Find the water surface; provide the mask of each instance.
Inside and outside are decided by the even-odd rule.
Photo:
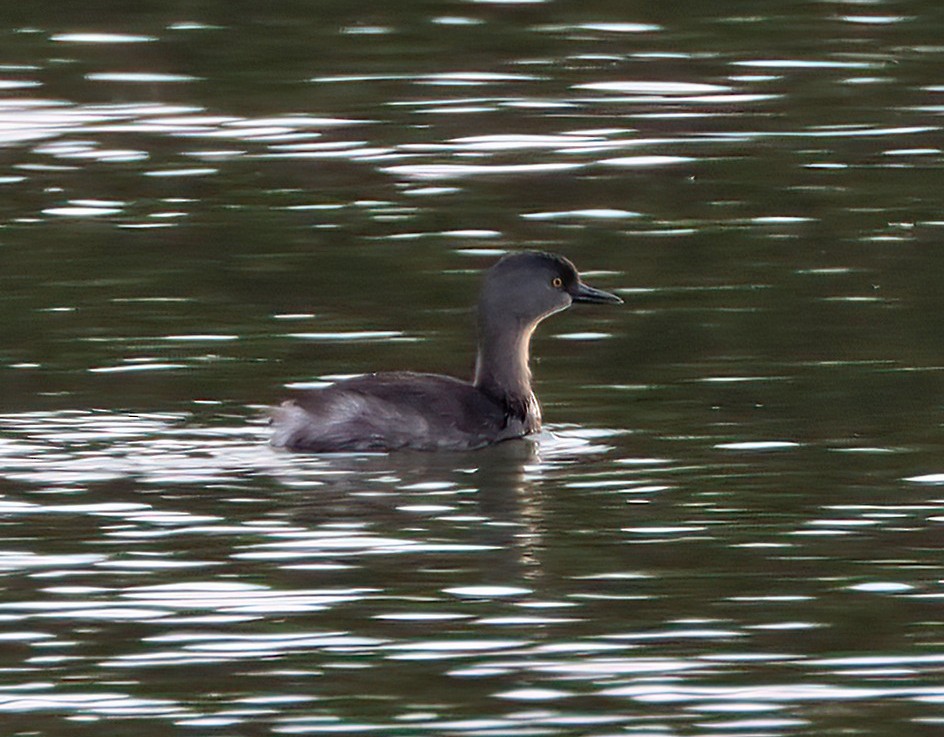
[[[0,367],[0,713],[7,734],[153,734],[720,735],[937,734],[942,726],[940,529],[944,516],[939,273],[943,20],[934,2],[677,4],[512,2],[410,3],[368,11],[345,4],[285,2],[270,10],[211,3],[192,9],[111,1],[89,16],[45,1],[0,13]],[[622,294],[623,308],[576,308],[545,323],[534,341],[535,377],[549,431],[539,439],[471,453],[304,457],[269,449],[261,411],[291,390],[378,368],[470,373],[473,303],[481,272],[506,250],[541,248],[568,254],[596,285]]]

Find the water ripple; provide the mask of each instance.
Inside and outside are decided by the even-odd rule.
[[[939,291],[927,258],[940,232],[933,187],[941,162],[940,48],[928,23],[865,3],[743,12],[617,13],[531,0],[471,0],[431,14],[429,8],[311,17],[257,7],[249,25],[99,11],[95,27],[41,14],[6,35],[0,81],[4,363],[8,403],[0,417],[0,618],[5,661],[0,713],[10,734],[127,732],[505,734],[765,734],[933,730],[941,725],[939,532],[944,518],[934,317]],[[430,296],[423,311],[370,316],[390,282],[418,299],[430,273],[461,291],[488,260],[526,245],[573,253],[628,300],[623,312],[572,311],[547,334],[536,376],[547,415],[593,425],[552,424],[537,438],[468,454],[302,456],[269,448],[259,387],[319,386],[362,368],[383,341],[405,362],[444,361],[423,336],[453,328],[459,312]],[[336,297],[343,320],[319,312]],[[771,43],[787,31],[802,44]],[[572,354],[584,345],[601,363]]]

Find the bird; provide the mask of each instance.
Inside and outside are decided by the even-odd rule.
[[[474,377],[471,382],[445,375],[399,371],[370,373],[342,380],[321,389],[308,390],[270,410],[271,445],[288,450],[315,453],[384,452],[403,450],[436,451],[470,451],[541,431],[541,410],[532,388],[532,375],[529,367],[530,341],[535,328],[546,318],[577,303],[621,304],[622,298],[584,283],[573,263],[561,255],[536,251],[520,251],[505,255],[485,272],[477,307],[478,339]]]

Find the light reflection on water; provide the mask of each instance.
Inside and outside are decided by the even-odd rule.
[[[511,0],[362,16],[258,11],[258,18],[138,18],[16,27],[0,68],[1,223],[0,452],[0,713],[10,734],[132,731],[450,734],[774,734],[933,730],[941,725],[939,528],[944,520],[937,398],[944,387],[935,321],[940,292],[932,257],[940,231],[940,57],[936,28],[916,9],[757,5],[748,16],[651,11],[628,19],[625,7],[569,10],[552,3]],[[477,269],[523,244],[565,252],[628,302],[622,313],[570,312],[538,333],[536,374],[553,434],[469,455],[295,457],[269,448],[257,408],[281,392],[384,366],[460,371],[457,311],[471,301]]]
[[[31,152],[56,161],[122,164],[155,160],[152,143],[145,143],[143,136],[158,136],[185,141],[202,139],[243,144],[243,149],[179,149],[176,155],[219,163],[242,158],[317,160],[343,160],[361,163],[407,181],[459,180],[472,176],[530,175],[575,172],[595,165],[642,168],[698,164],[703,158],[738,156],[737,147],[767,139],[789,137],[839,139],[847,137],[906,137],[938,131],[938,125],[888,126],[864,123],[811,126],[799,131],[776,127],[731,130],[717,129],[674,135],[647,136],[632,128],[563,129],[552,134],[506,133],[417,141],[396,145],[379,145],[367,135],[378,120],[292,114],[272,115],[254,118],[212,113],[201,107],[160,103],[85,105],[62,100],[8,99],[0,104],[0,140],[9,145],[42,140]],[[666,114],[681,106],[699,107],[712,102],[738,106],[740,118],[750,117],[753,105],[772,102],[778,95],[733,93],[730,86],[692,82],[627,80],[575,84],[574,90],[600,93],[600,97],[574,100],[588,117],[596,104],[656,107]],[[44,209],[43,214],[75,217],[124,215],[124,200],[116,199],[98,207],[66,202]],[[219,167],[182,166],[157,162],[157,168],[145,167],[141,174],[152,177],[194,177],[220,174]],[[441,114],[458,106],[469,110],[470,97],[392,102],[420,113]],[[187,80],[187,76],[140,73],[94,73],[87,76],[104,82],[135,81],[157,84]],[[526,75],[449,72],[431,78],[508,84],[538,80]],[[477,112],[495,110],[496,98],[475,99]],[[314,83],[356,84],[357,78],[314,79]],[[330,139],[352,128],[358,131],[360,140]],[[49,166],[35,163],[15,166],[14,171],[36,171]],[[844,166],[842,162],[810,161],[809,167]],[[741,61],[734,64],[777,66],[777,62]],[[27,184],[29,177],[10,177],[10,184]],[[898,149],[890,151],[923,151],[928,154],[940,153],[937,149]],[[454,163],[455,157],[475,156],[474,162]],[[132,145],[115,145],[114,138],[127,139]],[[543,152],[540,161],[532,161],[535,149]],[[59,169],[63,174],[77,170],[75,166]],[[521,103],[517,95],[506,102]],[[935,87],[926,87],[927,93],[933,96]],[[620,155],[625,149],[640,153]]]
[[[795,538],[808,531],[761,514],[757,528],[729,529],[744,514],[724,492],[698,492],[713,477],[735,485],[742,456],[716,455],[711,465],[632,455],[618,434],[560,426],[534,450],[524,443],[445,460],[436,455],[305,457],[270,450],[261,425],[200,426],[192,415],[70,412],[3,415],[0,472],[8,485],[0,503],[7,541],[0,553],[0,574],[18,593],[0,602],[0,618],[22,652],[17,685],[0,690],[0,713],[151,718],[176,724],[246,724],[262,719],[276,732],[333,731],[358,700],[345,695],[338,708],[313,714],[309,682],[335,672],[372,674],[369,696],[395,699],[388,718],[409,721],[422,731],[472,733],[542,725],[549,729],[635,723],[637,708],[656,709],[662,723],[693,729],[785,729],[813,723],[816,705],[888,700],[934,707],[944,696],[934,677],[941,655],[889,651],[849,657],[813,657],[797,636],[848,627],[824,608],[813,622],[801,619],[812,603],[833,599],[842,588],[859,597],[918,602],[935,590],[907,573],[912,564],[874,561],[899,580],[864,581],[855,573],[821,582],[787,575],[781,595],[747,595],[764,569],[779,559],[786,569],[820,558],[818,541]],[[896,530],[940,509],[939,503],[813,506],[802,526],[857,535]],[[606,507],[615,518],[607,534],[638,552],[625,557],[609,544],[580,576],[558,569],[554,551],[581,539],[580,515],[564,530],[556,518],[580,503]],[[549,710],[524,716],[492,705],[489,718],[460,719],[445,697],[404,701],[395,675],[415,663],[457,684],[444,690],[512,704],[541,704]],[[672,550],[741,549],[737,572],[716,577],[707,589],[690,589],[686,567]],[[154,675],[192,685],[193,669],[230,686],[211,702],[148,696]],[[118,673],[125,688],[64,689],[58,679],[112,679]],[[796,453],[798,444],[745,443],[722,453]],[[103,643],[90,625],[125,628],[120,642]],[[244,689],[262,689],[259,708],[245,706]],[[382,722],[355,722],[357,729],[383,728]],[[608,616],[627,606],[632,615]]]

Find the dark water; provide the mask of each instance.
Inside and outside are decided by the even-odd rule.
[[[938,2],[404,2],[368,8],[341,2],[219,3],[17,3],[0,8],[0,720],[3,735],[333,734],[460,735],[940,735],[944,721],[942,306],[944,18]],[[545,323],[534,345],[536,382],[551,435],[475,453],[326,458],[289,456],[269,449],[259,411],[293,387],[378,368],[469,373],[472,304],[481,271],[502,251],[528,247],[560,251],[627,302],[621,309],[578,308]]]

